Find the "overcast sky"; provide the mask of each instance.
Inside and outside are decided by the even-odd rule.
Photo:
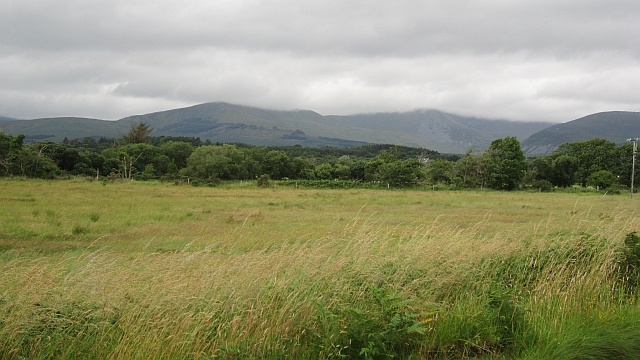
[[[21,118],[60,116],[79,116],[109,119],[216,101],[275,109],[309,109],[325,115],[437,109],[462,115],[519,120],[569,121],[595,112],[617,110],[640,111],[640,0],[358,0],[179,0],[0,0],[0,115]]]

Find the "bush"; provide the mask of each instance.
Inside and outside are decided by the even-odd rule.
[[[266,175],[261,175],[257,180],[257,186],[260,187],[271,187],[271,184],[269,176],[265,174]]]
[[[533,181],[532,188],[541,192],[549,192],[553,190],[554,188],[552,183],[546,180],[538,180],[534,182]]]
[[[80,225],[74,225],[72,229],[72,234],[75,235],[79,235],[84,234],[89,232],[89,229]]]
[[[135,180],[140,180],[144,181],[149,180],[156,179],[155,169],[153,165],[151,164],[147,164],[149,165],[146,165],[144,170],[141,174],[134,176]]]
[[[196,187],[201,186],[205,186],[214,187],[220,185],[221,181],[220,179],[216,178],[202,179],[196,178],[192,178],[190,181],[191,185]]]
[[[617,178],[614,174],[609,171],[605,170],[600,170],[590,175],[587,180],[586,185],[591,186],[598,187],[602,189],[606,189],[612,186],[617,183]]]
[[[294,180],[278,181],[278,186],[285,186],[320,189],[370,189],[387,188],[386,184],[383,185],[378,182],[362,182],[351,180]]]
[[[345,303],[332,305],[328,309],[324,306],[319,306],[320,314],[316,320],[321,330],[312,337],[320,342],[317,346],[326,352],[328,356],[368,359],[401,358],[416,351],[420,346],[427,327],[420,319],[426,315],[418,312],[411,306],[415,299],[407,299],[404,295],[386,287],[369,286],[363,296],[367,307],[355,307]]]
[[[629,190],[626,186],[619,184],[615,184],[607,188],[607,192],[610,194],[614,194],[618,195],[622,193],[623,191],[627,191]]]
[[[115,182],[116,181],[122,179],[122,177],[120,173],[111,172],[106,178],[107,181]]]

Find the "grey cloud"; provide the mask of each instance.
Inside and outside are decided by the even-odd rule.
[[[274,1],[234,0],[177,2],[166,0],[6,0],[0,6],[0,115],[22,117],[70,115],[112,118],[209,101],[224,101],[278,109],[306,108],[326,114],[386,111],[404,111],[419,108],[435,108],[467,115],[508,118],[518,120],[569,120],[598,110],[638,110],[640,96],[635,89],[640,79],[640,47],[636,46],[640,31],[640,3],[636,0],[571,0],[509,1],[505,0],[413,1],[394,2],[375,0]]]
[[[108,48],[115,51],[210,46],[221,48],[264,49],[305,53],[326,53],[364,55],[403,55],[418,56],[435,52],[466,51],[480,52],[513,51],[528,49],[571,53],[607,49],[636,52],[635,39],[640,33],[637,21],[640,14],[640,3],[633,1],[421,1],[392,2],[386,1],[255,1],[217,2],[123,1],[71,0],[62,2],[49,0],[11,1],[1,18],[4,29],[1,42],[19,47],[52,48]]]

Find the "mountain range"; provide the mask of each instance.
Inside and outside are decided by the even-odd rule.
[[[24,134],[27,141],[62,141],[65,137],[69,139],[89,137],[119,137],[121,133],[126,133],[132,124],[143,122],[153,127],[152,136],[180,136],[197,137],[223,143],[238,142],[256,145],[272,145],[333,146],[346,147],[367,144],[394,144],[426,148],[445,153],[464,154],[471,146],[483,151],[495,139],[513,135],[521,141],[528,154],[542,154],[551,151],[566,140],[580,141],[610,133],[610,141],[622,142],[615,130],[624,123],[623,133],[629,134],[640,129],[640,113],[616,112],[595,114],[563,124],[540,122],[520,122],[461,116],[434,110],[417,110],[412,112],[363,114],[343,116],[325,116],[309,110],[279,111],[217,102],[176,109],[126,117],[116,121],[71,117],[64,117],[21,120],[0,117],[0,130],[12,134]]]

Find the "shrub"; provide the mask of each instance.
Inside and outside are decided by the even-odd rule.
[[[532,188],[541,192],[549,192],[553,190],[553,184],[547,180],[538,180],[534,182],[533,181]]]
[[[84,234],[89,232],[89,229],[85,227],[79,225],[75,225],[72,229],[72,234],[75,235],[79,235]]]
[[[610,194],[616,194],[616,195],[620,194],[624,187],[618,184],[615,184],[607,188],[607,192]]]
[[[221,181],[221,180],[217,178],[201,179],[196,178],[192,178],[190,181],[191,185],[196,187],[201,186],[205,186],[214,187],[220,185]]]
[[[107,177],[107,181],[111,181],[114,182],[121,179],[122,177],[123,176],[119,173],[111,172]]]
[[[257,186],[260,187],[270,187],[271,185],[270,179],[268,175],[264,174],[266,175],[261,175],[257,180]]]
[[[318,344],[319,348],[328,349],[334,353],[327,353],[328,356],[369,359],[392,358],[400,358],[415,351],[421,344],[421,340],[426,331],[426,324],[419,319],[426,314],[417,313],[411,306],[415,299],[407,299],[400,293],[385,287],[369,286],[364,294],[367,307],[354,307],[349,304],[337,304],[329,308],[319,307],[320,313],[317,319],[321,328],[316,338],[321,342],[328,341],[332,344]]]
[[[136,176],[135,177],[136,180],[144,180],[142,181],[155,179],[157,178],[155,169],[153,165],[154,164],[148,164],[147,166],[146,164],[144,171],[140,174]]]
[[[590,175],[587,180],[587,185],[590,186],[598,187],[602,189],[606,189],[612,186],[617,183],[617,178],[614,174],[609,171],[605,170],[600,170]]]
[[[100,218],[100,214],[95,212],[93,213],[91,213],[89,217],[92,222],[97,222]]]

